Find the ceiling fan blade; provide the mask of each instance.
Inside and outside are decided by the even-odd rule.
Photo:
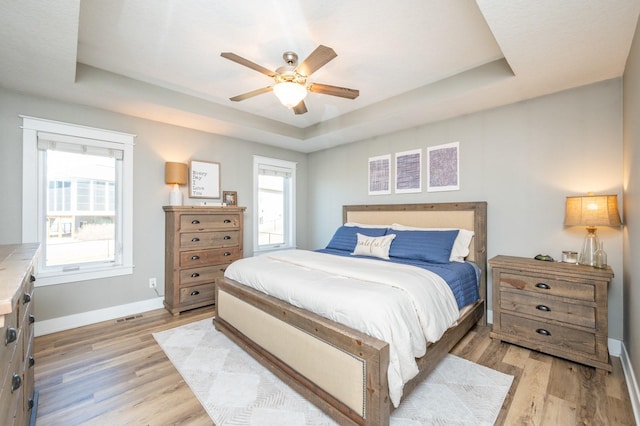
[[[269,92],[273,90],[272,86],[262,88],[258,89],[239,95],[230,98],[231,101],[241,101],[261,94]]]
[[[307,112],[306,103],[305,105],[304,101],[300,101],[297,105],[293,107],[293,110],[296,115],[303,114]]]
[[[247,67],[264,74],[270,77],[275,77],[276,73],[264,67],[237,55],[231,52],[222,52],[221,56],[227,59]]]
[[[320,45],[301,63],[297,67],[295,71],[304,76],[307,77],[330,61],[338,55],[335,52],[332,48]]]
[[[359,90],[341,87],[317,83],[313,83],[308,86],[308,90],[311,92],[351,99],[356,99],[359,95]]]

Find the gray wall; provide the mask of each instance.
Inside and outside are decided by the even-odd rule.
[[[499,108],[374,138],[309,155],[309,181],[313,183],[309,199],[310,247],[316,248],[325,246],[336,227],[341,223],[341,205],[346,204],[409,203],[463,201],[488,201],[488,254],[490,258],[499,254],[532,257],[539,253],[547,253],[559,260],[562,249],[579,251],[586,231],[580,227],[563,228],[565,196],[593,192],[599,194],[616,194],[622,199],[622,106],[621,79],[616,79]],[[369,157],[422,148],[425,164],[427,147],[456,141],[460,142],[460,191],[426,193],[425,173],[423,169],[423,193],[367,196],[367,161]],[[621,340],[623,336],[622,229],[601,228],[597,230],[616,275],[609,290],[609,337]]]
[[[162,291],[164,284],[164,213],[161,206],[168,204],[170,187],[164,184],[164,161],[188,162],[191,158],[221,163],[221,189],[238,191],[239,205],[246,206],[244,246],[246,255],[252,255],[252,225],[253,215],[252,192],[253,155],[261,155],[298,162],[297,235],[299,245],[306,246],[307,212],[307,155],[236,139],[201,132],[113,113],[102,110],[25,95],[0,89],[0,180],[5,183],[0,186],[0,244],[21,243],[22,210],[22,134],[19,114],[137,134],[134,155],[134,206],[133,213],[135,274],[121,277],[40,287],[37,292],[36,316],[40,321],[155,298],[155,292],[148,288],[148,277],[158,278],[158,288]],[[198,204],[202,199],[188,199],[188,188],[182,187],[186,204]]]
[[[640,58],[640,29],[637,28],[624,76],[624,114],[623,118],[624,126],[624,176],[625,198],[624,209],[625,215],[624,256],[624,339],[630,362],[636,375],[640,374],[640,308],[640,264],[638,260],[640,256],[640,122]],[[636,386],[640,379],[636,376]]]

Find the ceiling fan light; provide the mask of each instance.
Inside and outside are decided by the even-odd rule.
[[[273,87],[273,91],[278,98],[282,104],[288,108],[292,108],[299,104],[307,95],[307,90],[305,86],[301,84],[292,82],[280,82]]]

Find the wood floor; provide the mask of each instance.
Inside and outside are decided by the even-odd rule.
[[[112,321],[35,338],[36,383],[39,393],[37,426],[56,425],[212,425],[211,420],[153,338],[152,333],[213,316],[213,308],[202,308],[174,317],[164,310],[153,311],[124,321]],[[498,419],[498,425],[635,425],[631,406],[619,358],[613,358],[613,373],[607,374],[567,361],[491,340],[488,327],[479,327],[468,334],[452,351],[456,355],[514,376],[514,381]]]

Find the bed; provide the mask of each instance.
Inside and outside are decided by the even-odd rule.
[[[387,374],[390,367],[390,345],[385,341],[263,293],[227,277],[216,288],[216,316],[213,321],[216,327],[294,389],[341,424],[387,425],[393,408]],[[485,324],[486,317],[486,202],[463,202],[457,203],[388,205],[356,205],[343,207],[343,223],[390,225],[398,223],[411,227],[464,229],[474,232],[467,258],[480,268],[478,283],[479,299],[463,309],[456,325],[447,329],[435,343],[429,343],[425,355],[415,360],[419,372],[403,386],[403,395],[409,394],[465,334],[476,324]]]

